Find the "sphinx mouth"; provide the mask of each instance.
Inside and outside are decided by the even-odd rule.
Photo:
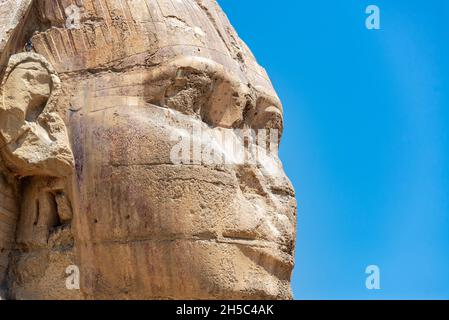
[[[250,238],[226,237],[220,237],[216,239],[216,243],[222,243],[238,245],[251,247],[263,249],[267,249],[282,252],[283,255],[292,255],[291,250],[289,249],[283,244],[273,241],[263,240],[255,238],[254,239]]]
[[[95,244],[125,243],[146,242],[183,242],[214,243],[220,245],[228,246],[236,248],[245,256],[252,261],[254,265],[271,275],[282,281],[290,281],[291,276],[294,265],[293,249],[275,241],[271,241],[258,239],[251,239],[232,237],[226,237],[209,234],[205,235],[202,235],[160,238],[162,237],[152,238],[143,237],[139,238],[102,241],[95,242]]]
[[[245,239],[224,237],[224,238],[215,239],[217,243],[233,245],[239,248],[242,253],[270,273],[274,275],[281,280],[290,280],[292,269],[293,271],[294,263],[293,250],[278,242],[255,239]]]

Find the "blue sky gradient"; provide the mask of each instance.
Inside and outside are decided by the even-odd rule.
[[[249,45],[259,61],[267,70],[284,105],[285,130],[281,148],[281,156],[286,170],[296,189],[299,207],[296,265],[293,278],[293,291],[296,299],[449,299],[449,0],[375,0],[371,1],[351,0],[340,1],[320,0],[309,1],[299,0],[270,1],[266,0],[218,0],[244,41]],[[381,289],[373,292],[365,288],[365,267],[372,264],[379,265],[381,273]],[[366,30],[365,25],[365,8],[372,3],[380,7],[381,13],[381,30]]]

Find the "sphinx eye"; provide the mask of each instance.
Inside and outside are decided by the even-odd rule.
[[[178,111],[188,115],[198,115],[212,87],[212,81],[208,76],[200,72],[184,69],[179,69],[175,76],[171,81],[170,85],[166,88],[164,98],[166,108],[167,107]]]

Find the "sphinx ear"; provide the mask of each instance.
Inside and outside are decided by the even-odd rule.
[[[11,57],[0,87],[0,142],[1,154],[8,168],[19,176],[26,176],[39,175],[60,177],[69,175],[72,171],[74,164],[73,155],[69,145],[66,126],[62,118],[58,115],[56,103],[61,89],[60,81],[56,73],[44,57],[33,53],[19,53]]]

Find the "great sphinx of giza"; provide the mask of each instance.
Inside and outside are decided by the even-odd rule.
[[[264,69],[259,66],[251,52],[238,36],[215,0],[0,0],[0,189],[0,297],[10,299],[290,299],[296,226],[296,204],[294,191],[276,156],[265,162],[220,164],[197,162],[173,163],[173,149],[177,142],[173,137],[184,129],[198,125],[204,132],[229,131],[242,128],[283,130],[282,106]],[[79,272],[80,286],[67,286],[67,269]],[[210,146],[216,154],[228,152],[218,139]]]

